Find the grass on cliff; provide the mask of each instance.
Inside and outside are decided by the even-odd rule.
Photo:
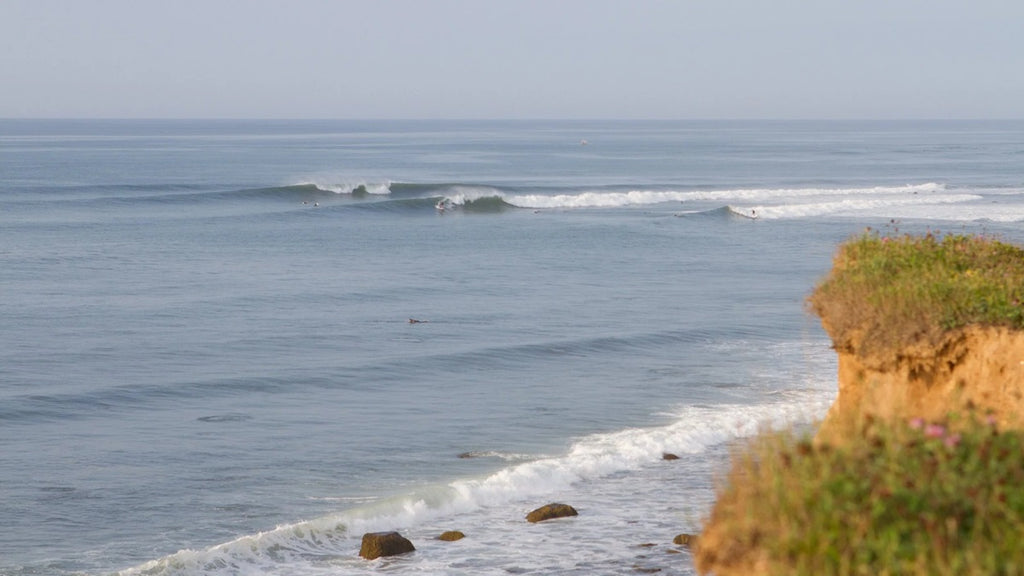
[[[937,344],[945,331],[973,324],[1024,328],[1024,249],[987,237],[964,235],[883,236],[871,230],[841,245],[833,263],[833,268],[808,299],[809,308],[821,318],[838,350],[858,350],[867,353],[894,349],[916,343]]]
[[[863,431],[864,440],[838,446],[818,445],[791,432],[763,434],[734,456],[732,469],[719,494],[710,522],[729,534],[729,544],[714,551],[722,561],[738,561],[747,553],[760,558],[758,574],[803,575],[977,575],[1024,574],[1024,432],[996,430],[994,424],[970,420],[952,428],[945,423],[869,423]],[[704,551],[698,551],[698,569],[715,568],[705,564]]]

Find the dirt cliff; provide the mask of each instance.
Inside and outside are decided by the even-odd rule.
[[[838,397],[830,409],[819,431],[819,439],[838,441],[865,416],[879,418],[921,418],[927,421],[943,420],[952,415],[965,416],[969,411],[978,416],[995,418],[1001,428],[1024,428],[1024,332],[1002,327],[971,326],[949,332],[937,345],[916,344],[884,356],[860,354],[855,341],[850,348],[839,350]]]

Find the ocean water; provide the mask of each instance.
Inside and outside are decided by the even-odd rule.
[[[694,574],[689,553],[670,543],[678,532],[698,532],[733,444],[767,426],[806,425],[821,417],[835,396],[835,359],[826,336],[802,304],[842,240],[869,227],[892,233],[924,231],[984,233],[1024,241],[1024,122],[776,122],[132,121],[0,120],[0,575],[56,575],[633,574]],[[397,529],[418,547],[414,554],[369,562],[357,557],[362,533]],[[555,500],[576,506],[579,517],[532,525],[523,520],[528,510]],[[435,536],[455,528],[468,534],[459,542],[439,542]]]

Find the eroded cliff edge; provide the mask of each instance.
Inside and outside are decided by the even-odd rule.
[[[935,421],[971,414],[992,418],[1002,428],[1024,428],[1024,332],[1006,327],[969,326],[948,332],[938,343],[911,345],[887,355],[863,354],[854,346],[838,351],[838,394],[819,430],[819,438],[840,441],[866,417],[888,419],[897,418]]]
[[[830,271],[808,299],[808,308],[820,317],[838,355],[838,396],[821,427],[819,436],[840,440],[844,431],[864,417],[941,419],[968,412],[997,419],[1001,427],[1020,427],[1024,422],[1024,260],[1024,249],[986,237],[953,235],[940,238],[933,235],[890,238],[867,234],[841,245]]]

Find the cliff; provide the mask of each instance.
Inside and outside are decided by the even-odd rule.
[[[1024,249],[991,239],[962,235],[886,238],[869,233],[840,246],[832,269],[807,300],[810,310],[818,315],[839,356],[838,395],[822,426],[818,437],[838,441],[862,418],[920,418],[933,421],[946,419],[951,413],[993,416],[1002,426],[1021,427],[1024,419]]]
[[[834,442],[842,441],[866,418],[897,419],[921,418],[926,421],[942,421],[971,413],[991,419],[1003,429],[1010,428],[1024,429],[1024,332],[1004,327],[971,326],[948,332],[938,343],[911,345],[885,356],[862,354],[855,346],[838,353],[838,395],[819,430],[818,439]]]
[[[765,436],[733,455],[733,465],[699,540],[694,562],[700,574],[735,575],[833,573],[817,564],[823,558],[836,558],[844,566],[878,563],[872,569],[900,574],[899,564],[950,568],[958,541],[977,547],[966,557],[990,557],[996,562],[1019,551],[997,550],[1003,523],[1014,527],[1020,520],[1016,507],[1004,515],[1006,497],[997,495],[982,505],[956,499],[990,497],[1001,489],[1004,480],[994,481],[983,460],[993,439],[1017,442],[1013,432],[1000,436],[998,430],[1024,431],[1024,249],[988,238],[957,235],[887,238],[870,231],[841,245],[830,271],[808,299],[808,308],[820,317],[838,355],[838,394],[813,441]],[[996,537],[973,532],[969,541],[961,527],[983,522],[974,516],[979,511],[995,511],[998,517],[984,525],[996,527]],[[963,476],[965,465],[970,461],[969,487],[945,503],[951,479]],[[921,511],[884,516],[907,502],[921,503]],[[899,553],[888,558],[888,542],[902,542]],[[933,523],[942,517],[946,528],[933,534]],[[945,476],[936,472],[936,465],[951,462]],[[1009,466],[1014,478],[1024,478],[1024,470]],[[987,573],[979,563],[966,573]],[[885,534],[876,549],[873,533]],[[982,448],[970,451],[968,439]]]

